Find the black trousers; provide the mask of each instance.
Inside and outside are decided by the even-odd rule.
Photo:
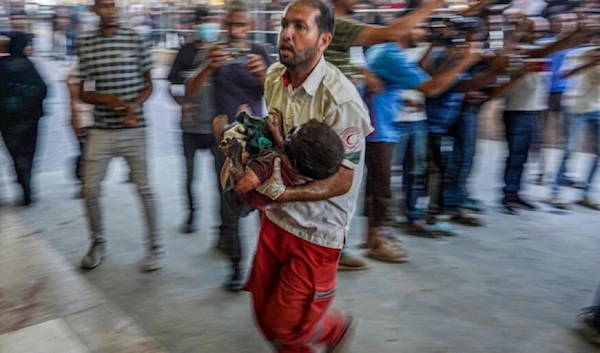
[[[194,164],[196,150],[210,150],[214,158],[214,163],[215,173],[219,190],[220,200],[219,212],[221,220],[221,224],[219,228],[219,235],[218,246],[227,250],[229,258],[234,268],[238,268],[242,258],[242,248],[239,231],[240,210],[237,209],[223,199],[223,191],[219,181],[220,173],[226,159],[224,153],[219,150],[215,139],[213,135],[206,135],[187,133],[183,133],[182,137],[183,143],[184,154],[186,161],[186,193],[188,197],[188,207],[191,212],[195,212],[195,205],[193,189],[194,174],[195,162]]]
[[[0,124],[0,132],[13,162],[14,167],[17,178],[17,182],[22,186],[24,201],[29,202],[32,194],[31,183],[34,157],[37,145],[38,127],[38,120],[36,119],[31,121],[15,123],[15,124]]]

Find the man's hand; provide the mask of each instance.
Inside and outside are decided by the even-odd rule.
[[[109,101],[108,99],[107,105],[112,109],[117,111],[120,110],[126,110],[127,108],[127,104],[125,101],[118,97],[114,96],[110,96]]]
[[[488,94],[478,91],[472,91],[466,93],[464,98],[466,102],[473,103],[478,103],[483,102],[489,99],[490,98]]]
[[[382,91],[384,87],[384,84],[382,80],[374,73],[368,70],[365,70],[364,74],[365,76],[365,80],[367,88],[370,93],[376,94]]]
[[[193,118],[192,117],[194,109],[198,106],[195,104],[187,103],[183,103],[181,104],[182,118],[187,119]]]
[[[78,113],[74,112],[72,112],[71,119],[70,123],[77,138],[85,136],[85,129],[81,121],[81,119]]]
[[[273,136],[275,144],[280,148],[284,148],[283,125],[283,115],[280,110],[274,109],[269,113],[270,117],[267,117],[265,120],[270,131]]]
[[[499,55],[495,57],[495,58],[491,60],[490,67],[493,70],[505,70],[509,68],[511,64],[511,61],[509,56],[505,55]]]
[[[263,184],[255,188],[256,191],[272,200],[276,200],[285,192],[286,188],[283,182],[281,175],[281,159],[277,157],[274,160],[273,173],[270,178],[266,180]]]
[[[253,112],[251,107],[247,104],[243,104],[239,106],[236,115],[242,113],[240,112],[244,112],[251,116],[253,115]]]
[[[226,114],[221,114],[213,119],[212,126],[214,135],[217,141],[218,142],[219,142],[223,141],[224,137],[225,128],[226,128],[228,122],[228,118]]]
[[[209,49],[207,56],[209,60],[208,66],[212,69],[216,69],[224,66],[226,60],[230,58],[230,55],[223,51],[227,44],[217,44]]]
[[[126,106],[126,115],[123,120],[123,124],[128,127],[132,127],[136,126],[138,122],[136,110],[140,107],[134,104],[131,104]]]
[[[247,68],[250,72],[260,78],[266,77],[267,65],[262,56],[257,54],[249,54],[247,62],[243,66]]]
[[[466,64],[474,64],[482,60],[483,54],[481,48],[481,43],[468,43],[467,46],[461,48],[458,55],[462,56],[460,60]]]

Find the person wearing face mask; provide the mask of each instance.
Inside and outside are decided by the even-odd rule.
[[[220,43],[212,46],[207,55],[207,59],[203,67],[186,85],[186,96],[189,98],[198,96],[208,80],[212,79],[214,86],[214,101],[216,112],[215,116],[226,116],[228,123],[233,123],[240,107],[245,105],[256,115],[262,115],[264,102],[263,95],[263,89],[268,67],[272,62],[266,49],[263,45],[251,42],[249,38],[249,33],[253,26],[253,20],[246,4],[239,0],[233,0],[228,3],[225,18],[224,26],[227,32],[227,43]],[[239,229],[239,220],[243,210],[221,198],[220,208],[221,224],[219,228],[219,238],[216,248],[227,255],[230,259],[232,271],[226,286],[229,291],[240,291],[244,281],[242,262],[243,252]],[[218,178],[225,161],[225,156],[222,152],[215,155],[215,168]]]
[[[171,95],[181,108],[181,123],[183,151],[185,157],[186,179],[185,183],[187,199],[188,215],[181,229],[182,233],[192,233],[196,231],[195,220],[195,205],[192,184],[194,179],[195,157],[196,151],[203,151],[210,150],[219,153],[212,129],[212,121],[215,116],[213,87],[212,80],[208,80],[196,95],[190,98],[185,97],[184,83],[206,59],[209,46],[216,41],[219,35],[219,25],[211,20],[209,8],[200,5],[195,11],[195,40],[183,46],[178,53],[171,69],[168,79],[171,84]]]

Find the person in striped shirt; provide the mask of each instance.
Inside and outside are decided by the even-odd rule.
[[[94,106],[94,123],[87,134],[86,149],[84,154],[83,191],[91,235],[90,249],[80,263],[84,269],[93,269],[100,264],[106,252],[106,241],[102,218],[100,201],[101,183],[107,171],[109,163],[113,157],[120,156],[125,158],[131,171],[131,175],[144,206],[147,233],[147,255],[141,266],[142,271],[160,270],[164,256],[162,240],[157,228],[154,196],[148,181],[145,122],[142,110],[142,105],[152,93],[152,82],[151,78],[152,60],[148,44],[135,31],[119,26],[117,8],[114,0],[95,0],[93,9],[100,19],[100,25],[98,31],[80,40],[77,50],[79,58],[80,97],[83,102]]]

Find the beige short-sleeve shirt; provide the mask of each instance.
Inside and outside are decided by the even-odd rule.
[[[347,194],[326,200],[311,202],[294,202],[282,203],[281,208],[266,212],[266,216],[279,227],[296,236],[318,245],[339,250],[343,247],[351,219],[354,214],[364,167],[365,137],[373,131],[367,109],[358,91],[339,69],[322,58],[303,85],[294,89],[287,78],[285,65],[278,63],[273,64],[269,69],[265,84],[265,99],[268,110],[279,109],[283,114],[285,133],[313,119],[327,123],[338,133],[344,145],[345,153],[344,166],[354,170],[354,179],[351,189]]]

